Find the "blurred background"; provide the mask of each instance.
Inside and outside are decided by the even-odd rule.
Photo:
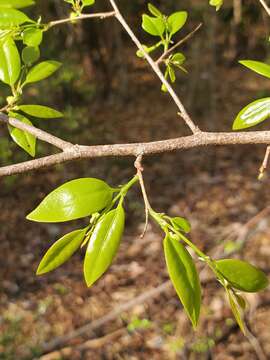
[[[144,239],[140,238],[144,223],[144,209],[139,187],[131,190],[125,205],[128,213],[125,233],[119,253],[110,270],[90,289],[86,288],[82,274],[83,251],[53,273],[37,278],[35,272],[42,255],[57,238],[81,225],[82,220],[63,224],[36,224],[25,220],[26,214],[36,206],[47,193],[64,182],[79,177],[99,177],[114,186],[125,183],[134,173],[133,158],[103,158],[70,163],[32,173],[0,179],[0,265],[0,360],[41,359],[45,360],[68,359],[218,359],[268,359],[270,355],[270,290],[248,296],[249,306],[246,312],[246,321],[250,332],[246,339],[240,332],[233,319],[222,289],[206,270],[201,271],[203,286],[203,308],[198,330],[194,332],[182,309],[176,294],[169,284],[162,251],[162,234],[155,225],[150,225]],[[176,113],[176,108],[169,96],[160,92],[160,83],[143,60],[136,57],[136,48],[114,19],[86,21],[77,24],[57,27],[46,33],[42,48],[42,58],[61,61],[65,64],[54,76],[28,89],[25,95],[25,102],[54,106],[65,114],[64,119],[35,122],[41,128],[72,142],[86,145],[159,140],[183,135],[189,133]],[[191,238],[200,248],[215,257],[241,257],[260,267],[269,274],[270,243],[270,213],[269,174],[261,181],[257,180],[258,170],[264,155],[265,147],[248,145],[196,149],[146,158],[144,162],[146,186],[153,208],[160,212],[187,217],[192,225]],[[241,0],[228,1],[218,13],[204,1],[156,1],[152,2],[166,13],[178,10],[188,10],[189,16],[187,24],[181,31],[183,37],[199,23],[203,23],[201,30],[180,49],[187,57],[186,67],[189,74],[179,73],[174,87],[198,126],[203,130],[216,131],[230,131],[234,118],[241,108],[251,101],[269,94],[269,81],[238,65],[239,59],[269,60],[269,21],[258,1],[248,0],[241,5]],[[150,45],[154,39],[141,31],[141,16],[148,6],[146,1],[119,1],[118,4],[123,14],[142,42]],[[26,12],[36,18],[42,14],[43,21],[69,17],[69,6],[63,0],[40,1]],[[30,159],[10,139],[6,127],[0,126],[0,166]],[[38,156],[54,153],[55,149],[39,140]],[[97,12],[109,9],[108,2],[100,0],[89,10]],[[8,90],[2,86],[0,90],[0,103],[4,102]],[[270,129],[267,121],[256,129]],[[80,333],[73,333],[73,329],[80,329]]]

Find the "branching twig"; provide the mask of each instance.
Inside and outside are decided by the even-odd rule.
[[[116,14],[115,16],[121,24],[143,55],[143,56],[147,61],[153,70],[160,79],[167,89],[169,93],[173,99],[179,110],[183,119],[187,125],[194,134],[200,131],[198,127],[194,123],[188,114],[185,108],[177,95],[170,84],[165,78],[158,66],[145,50],[140,42],[123,17],[118,8],[114,0],[109,0]]]
[[[270,154],[270,146],[267,146],[265,154],[264,159],[260,168],[259,171],[258,179],[262,179],[265,171],[267,168],[267,166]]]
[[[156,64],[159,64],[165,60],[171,53],[188,40],[201,28],[202,24],[201,22],[197,27],[186,36],[182,39],[179,41],[169,49],[165,52],[156,60]]]
[[[141,238],[143,238],[147,230],[148,225],[149,221],[149,211],[151,210],[151,206],[149,202],[145,187],[144,183],[143,174],[142,176],[143,171],[142,160],[142,154],[137,157],[135,162],[134,165],[137,170],[137,174],[138,176],[141,189],[145,206],[145,225],[143,231],[141,235]]]
[[[55,26],[59,25],[76,21],[81,20],[83,20],[91,18],[95,18],[104,19],[106,18],[115,16],[115,12],[113,11],[111,12],[104,12],[89,14],[83,14],[74,18],[67,18],[54,21],[52,21],[48,24],[48,28],[51,28]]]
[[[268,5],[266,4],[265,0],[259,0],[261,4],[267,13],[269,17],[270,15],[270,9]]]

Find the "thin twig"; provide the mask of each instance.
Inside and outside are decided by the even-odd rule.
[[[263,178],[265,170],[267,169],[267,166],[270,154],[270,146],[267,146],[265,154],[264,159],[261,166],[259,170],[258,180],[259,178],[259,180]]]
[[[198,127],[194,123],[188,114],[184,106],[170,84],[165,78],[158,66],[148,53],[145,50],[140,42],[123,17],[118,8],[114,0],[109,0],[116,14],[115,16],[122,26],[126,31],[132,40],[136,45],[143,55],[143,56],[147,61],[153,70],[160,79],[161,81],[166,87],[169,93],[173,99],[181,114],[181,116],[187,125],[194,134],[200,131]]]
[[[143,170],[142,161],[142,154],[137,157],[135,162],[134,165],[137,170],[137,174],[138,176],[141,189],[145,206],[145,225],[142,233],[139,237],[143,238],[147,230],[147,229],[149,222],[149,211],[151,210],[151,206],[149,202],[145,187],[144,183],[143,174],[142,175],[144,168]]]
[[[201,28],[202,24],[201,22],[197,27],[186,36],[184,38],[179,41],[169,49],[165,52],[156,60],[156,64],[158,65],[166,59],[171,53],[188,40]]]
[[[55,26],[67,23],[71,23],[75,21],[88,19],[92,18],[96,18],[103,19],[110,17],[114,17],[115,15],[115,11],[110,11],[112,12],[104,12],[89,14],[83,14],[74,18],[68,18],[52,21],[48,24],[48,28],[51,28]]]
[[[264,0],[259,0],[261,4],[267,13],[269,17],[270,15],[270,8],[269,7]]]

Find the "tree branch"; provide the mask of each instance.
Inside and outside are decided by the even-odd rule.
[[[166,87],[169,93],[173,99],[179,110],[181,116],[187,125],[194,134],[200,131],[198,127],[194,123],[188,114],[184,106],[170,84],[165,78],[159,67],[151,57],[144,49],[142,45],[129,26],[123,17],[118,8],[114,0],[109,0],[115,12],[115,16],[125,30],[141,52],[153,70],[160,79],[161,81]]]
[[[168,57],[171,53],[188,40],[201,28],[202,24],[201,22],[197,27],[186,36],[182,39],[180,40],[174,45],[160,56],[156,61],[156,63],[157,65],[164,61],[164,59]]]
[[[21,121],[14,118],[10,118],[6,115],[4,113],[0,113],[0,121],[13,126],[21,130],[26,131],[31,134],[35,136],[35,137],[48,143],[55,146],[64,151],[74,145],[46,132],[33,126],[26,124]]]
[[[261,4],[267,13],[269,17],[270,15],[270,8],[269,7],[264,0],[259,0]]]
[[[115,11],[110,11],[112,12],[104,12],[89,14],[83,14],[74,18],[69,18],[52,21],[48,24],[48,28],[51,28],[55,26],[67,23],[73,22],[79,20],[83,20],[91,18],[97,18],[104,19],[106,18],[115,16]]]
[[[131,156],[137,157],[139,154],[148,155],[175,151],[204,146],[215,145],[259,144],[270,144],[270,131],[254,131],[252,132],[230,132],[226,133],[212,132],[199,132],[189,136],[153,142],[125,144],[100,145],[94,146],[73,145],[67,148],[61,153],[4,167],[0,168],[0,177],[27,172],[33,170],[43,168],[77,159],[107,157],[118,156],[116,157]]]

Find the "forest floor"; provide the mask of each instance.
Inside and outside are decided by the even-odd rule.
[[[144,222],[144,209],[139,187],[132,189],[126,203],[128,215],[125,232],[118,256],[109,271],[89,290],[85,285],[82,274],[83,250],[53,273],[40,277],[34,275],[42,255],[57,238],[81,225],[82,221],[51,225],[32,223],[25,220],[25,216],[50,190],[68,180],[82,176],[99,177],[116,186],[128,180],[135,171],[132,158],[111,158],[77,162],[17,177],[10,183],[1,180],[0,245],[1,283],[0,314],[0,360],[40,359],[45,360],[68,359],[108,359],[207,359],[225,360],[233,359],[258,360],[270,358],[270,291],[247,295],[249,306],[246,312],[246,320],[253,337],[245,338],[235,324],[223,290],[210,274],[204,272],[203,303],[201,318],[197,331],[193,331],[171,286],[164,286],[160,293],[134,305],[111,320],[59,346],[48,354],[40,354],[42,345],[106,315],[139,296],[164,283],[168,280],[162,249],[162,232],[151,223],[144,238],[140,238]],[[229,146],[216,148],[204,148],[150,157],[144,160],[145,181],[152,207],[159,211],[188,218],[192,225],[191,238],[199,247],[211,254],[222,256],[234,256],[251,261],[269,274],[270,243],[269,174],[258,182],[257,175],[265,150],[263,146]],[[129,64],[133,74],[128,77],[131,96],[124,100],[93,103],[85,110],[89,120],[76,135],[82,144],[145,141],[174,137],[187,133],[169,96],[160,93],[159,84],[147,71],[141,61]],[[209,81],[210,76],[206,69],[199,80],[185,86],[181,84],[179,93],[192,112],[194,119],[202,129],[230,131],[233,118],[243,105],[255,98],[265,84],[262,79],[234,68],[219,69],[215,84]],[[213,100],[209,101],[210,93],[216,94]]]

